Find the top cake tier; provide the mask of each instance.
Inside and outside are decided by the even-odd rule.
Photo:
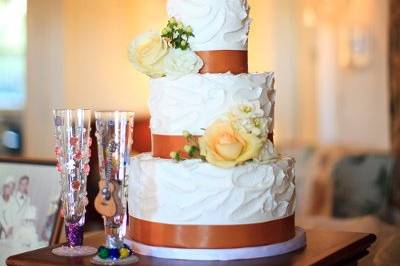
[[[230,72],[234,74],[248,73],[248,61],[247,48],[249,27],[251,20],[249,16],[249,7],[246,0],[169,0],[167,6],[167,10],[170,17],[173,17],[187,25],[189,25],[193,30],[194,37],[190,38],[190,47],[203,60],[203,66],[200,70],[200,73],[223,73]]]
[[[170,17],[174,17],[182,22],[186,25],[190,25],[193,30],[194,36],[190,41],[191,49],[195,51],[235,50],[243,51],[247,51],[247,46],[249,27],[251,20],[249,16],[249,7],[246,0],[169,0],[167,6],[167,10]]]

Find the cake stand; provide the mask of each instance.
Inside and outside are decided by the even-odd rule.
[[[142,255],[170,259],[195,260],[228,260],[251,259],[280,255],[300,249],[306,246],[306,235],[304,229],[297,227],[296,228],[295,236],[291,239],[285,242],[262,246],[238,248],[226,249],[188,249],[182,248],[160,247],[147,245],[134,241],[126,239],[125,243],[129,245],[135,252]]]

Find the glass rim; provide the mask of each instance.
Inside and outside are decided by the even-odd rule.
[[[93,111],[93,109],[85,108],[53,108],[53,111],[56,111],[54,112],[59,111]]]
[[[94,113],[126,113],[135,114],[135,111],[123,110],[95,110]]]

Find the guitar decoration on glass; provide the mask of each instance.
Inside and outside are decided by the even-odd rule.
[[[101,178],[99,182],[99,192],[95,199],[94,205],[98,213],[103,216],[106,239],[105,245],[99,247],[97,255],[91,259],[91,263],[105,265],[118,265],[129,264],[137,262],[138,258],[134,256],[132,250],[124,243],[124,239],[126,231],[127,217],[126,213],[127,209],[127,180],[128,176],[127,169],[129,165],[133,134],[134,112],[126,112],[112,111],[110,112],[95,112],[96,122],[96,135],[98,146],[99,170]]]
[[[98,194],[95,199],[95,205],[96,209],[102,216],[107,217],[112,217],[116,215],[118,209],[121,209],[121,206],[117,206],[118,202],[117,196],[115,192],[120,190],[118,183],[112,182],[107,183],[107,181],[105,180],[100,180],[99,183],[99,191],[101,191],[102,192]]]
[[[61,256],[84,256],[91,255],[96,253],[96,249],[88,246],[82,246],[83,242],[83,229],[85,221],[85,210],[88,203],[86,190],[87,178],[90,170],[89,163],[91,154],[90,149],[91,144],[90,131],[90,125],[91,111],[82,109],[59,109],[53,111],[54,119],[56,145],[55,152],[57,159],[57,170],[60,174],[62,208],[65,222],[65,229],[67,242],[66,245],[53,249],[52,253]]]

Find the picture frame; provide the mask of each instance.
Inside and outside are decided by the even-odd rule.
[[[61,188],[59,182],[59,174],[56,170],[56,161],[50,160],[44,160],[29,158],[5,157],[0,157],[0,264],[5,263],[6,257],[19,253],[59,243],[64,221],[61,214],[61,199],[60,201]]]

